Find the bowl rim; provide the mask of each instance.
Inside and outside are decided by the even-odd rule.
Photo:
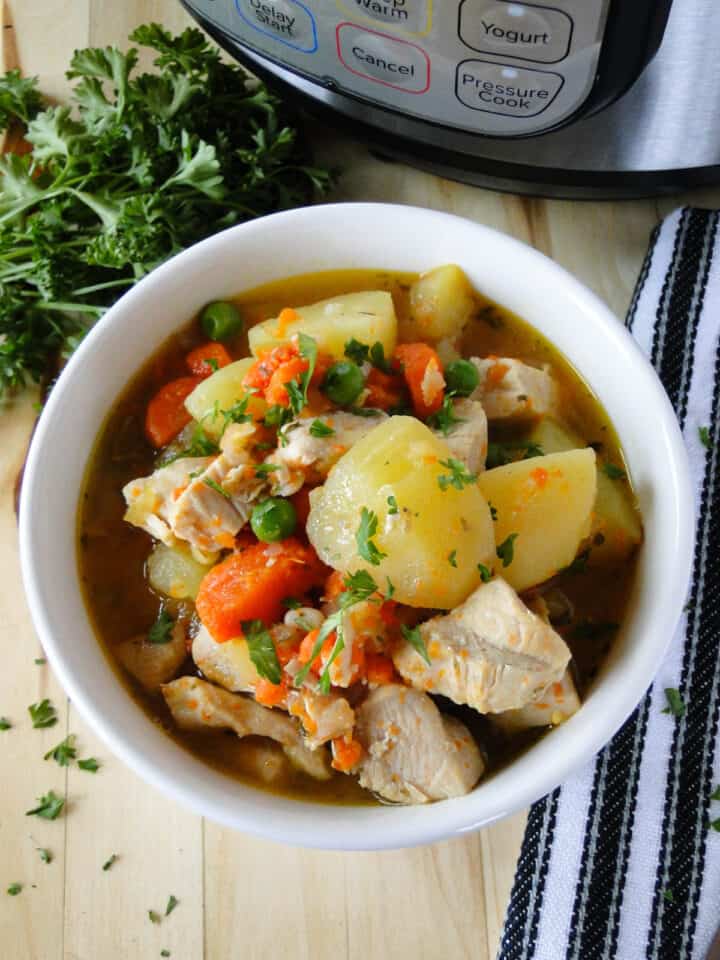
[[[495,229],[448,213],[397,204],[337,203],[289,210],[238,225],[197,243],[156,268],[115,303],[90,331],[60,376],[39,419],[28,453],[21,494],[19,524],[21,569],[32,620],[55,673],[75,706],[108,747],[142,778],[192,810],[217,822],[277,841],[309,847],[355,850],[384,849],[428,843],[471,831],[525,807],[553,790],[610,740],[638,704],[663,661],[682,611],[692,567],[695,521],[687,451],[673,410],[656,373],[628,331],[596,295],[558,264],[525,243]],[[613,714],[583,732],[583,749],[560,751],[560,728],[541,740],[538,747],[558,739],[557,748],[538,749],[532,784],[515,784],[515,793],[473,812],[473,795],[420,807],[345,807],[356,815],[360,830],[348,816],[330,816],[321,830],[313,823],[319,810],[335,809],[316,802],[287,799],[274,804],[266,792],[245,785],[232,805],[219,787],[203,786],[187,757],[184,765],[170,748],[167,761],[124,729],[118,728],[73,668],[64,643],[53,628],[52,592],[42,570],[36,518],[44,512],[39,481],[50,432],[66,421],[64,397],[113,324],[123,323],[148,296],[175,282],[186,266],[236,243],[248,243],[278,229],[346,227],[349,217],[361,222],[390,216],[402,218],[424,230],[468,229],[546,275],[551,286],[562,285],[569,300],[603,327],[610,347],[624,354],[653,400],[653,415],[668,457],[664,479],[672,493],[673,516],[665,518],[676,546],[674,564],[681,574],[669,579],[653,611],[662,638],[644,646],[630,681],[616,691]],[[97,433],[87,446],[89,456]],[[123,694],[138,711],[126,689]],[[162,734],[169,748],[174,742]],[[549,752],[553,763],[544,762]],[[87,628],[94,630],[87,615]]]

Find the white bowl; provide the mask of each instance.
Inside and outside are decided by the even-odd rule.
[[[233,228],[200,243],[155,270],[111,308],[78,349],[53,390],[33,440],[23,482],[20,523],[22,569],[33,620],[55,672],[77,708],[110,748],[143,778],[204,816],[241,830],[299,845],[340,849],[377,849],[426,843],[476,829],[530,804],[557,786],[607,742],[639,702],[660,665],[683,606],[690,571],[694,521],[686,455],[674,414],[656,375],[628,333],[602,302],[560,267],[528,246],[486,227],[450,215],[417,208],[379,204],[348,204],[312,207],[278,214]],[[79,492],[95,439],[111,406],[146,357],[205,304],[282,277],[332,268],[379,268],[419,272],[447,262],[459,263],[478,290],[524,317],[557,345],[592,386],[615,425],[622,442],[644,518],[645,540],[639,559],[639,574],[627,617],[609,659],[579,713],[506,768],[462,798],[418,807],[320,805],[271,795],[225,777],[183,750],[153,724],[118,681],[89,623],[79,586],[76,559],[76,521]]]

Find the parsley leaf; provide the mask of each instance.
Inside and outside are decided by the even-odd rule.
[[[662,891],[662,896],[665,901],[670,903],[674,903],[674,894],[672,890],[668,888]]]
[[[477,482],[477,474],[470,473],[464,463],[454,458],[448,458],[448,460],[440,461],[440,465],[450,470],[449,474],[440,474],[437,479],[440,490],[446,491],[450,485],[458,490],[462,490],[465,486]]]
[[[168,958],[171,957],[171,953],[168,949],[164,949],[160,951],[160,956],[164,958]]]
[[[665,692],[667,705],[661,712],[665,714],[671,714],[678,718],[684,716],[686,711],[686,706],[679,692],[676,688],[665,688]]]
[[[91,757],[92,758],[82,759],[78,761],[78,767],[87,772],[96,773],[100,767],[100,763],[96,759]]]
[[[720,783],[711,795],[709,800],[720,802]]]
[[[224,497],[225,499],[230,500],[231,496],[229,492],[222,487],[219,483],[211,478],[206,477],[203,479],[203,483],[210,488]]]
[[[204,363],[209,366],[212,372],[217,372],[219,368],[219,364],[217,359],[213,357],[205,358]]]
[[[152,910],[148,910],[148,916],[151,923],[156,924],[161,924],[161,917],[156,911]]]
[[[433,429],[441,432],[444,436],[448,436],[458,424],[465,422],[464,418],[455,417],[453,402],[453,398],[451,394],[446,394],[441,407],[438,411],[427,418],[427,425]]]
[[[482,563],[478,563],[477,568],[480,574],[482,583],[487,583],[492,579],[493,571]]]
[[[150,628],[148,632],[148,643],[156,645],[161,645],[170,642],[174,623],[173,619],[163,608],[160,612],[156,620]]]
[[[44,760],[54,759],[59,766],[64,767],[69,766],[72,760],[76,759],[77,751],[73,743],[75,738],[71,733],[61,742],[55,747],[48,751],[44,756]]]
[[[712,821],[711,821],[709,825],[711,829],[716,832],[720,833],[720,818],[718,818]]]
[[[708,450],[712,448],[712,443],[710,438],[710,434],[708,426],[698,426],[698,433],[699,439],[702,445]]]
[[[174,895],[170,895],[166,909],[165,916],[169,916],[178,905],[179,901]]]
[[[624,470],[609,462],[606,462],[602,464],[601,470],[611,479],[626,479],[627,475]]]
[[[289,610],[294,610],[299,608],[303,606],[301,601],[293,597],[287,597],[283,599],[282,603],[285,608]]]
[[[259,479],[265,478],[270,474],[279,470],[279,465],[268,463],[263,463],[256,466],[255,471],[255,477]]]
[[[486,462],[486,468],[490,469],[523,459],[528,459],[545,455],[541,445],[529,440],[523,441],[515,441],[493,442],[489,443]]]
[[[374,565],[379,565],[381,560],[388,555],[381,551],[371,539],[376,535],[378,526],[378,519],[376,514],[365,507],[361,509],[361,516],[360,525],[355,536],[356,542],[360,556],[365,560]]]
[[[457,567],[457,558],[456,560],[457,550],[452,550],[448,556],[448,561],[452,567]]]
[[[118,854],[113,853],[105,862],[102,866],[102,871],[107,871],[111,869],[111,868],[118,859]]]
[[[315,419],[310,426],[309,431],[310,435],[316,438],[326,438],[334,435],[336,431],[319,419]]]
[[[392,582],[389,577],[386,577],[387,585],[387,591],[385,595],[386,599],[389,600],[394,596],[395,590],[394,584]]]
[[[299,382],[291,381],[284,384],[290,401],[290,407],[295,416],[299,415],[308,402],[307,397],[309,384],[315,369],[318,350],[316,341],[311,337],[301,332],[298,336],[299,355],[308,361],[308,368],[300,375]]]
[[[23,884],[15,882],[10,884],[7,889],[7,894],[11,896],[15,896],[19,895],[23,888]]]
[[[369,359],[371,364],[376,368],[387,374],[392,374],[393,370],[390,364],[385,357],[384,348],[382,342],[376,341],[369,349]]]
[[[369,360],[369,346],[359,341],[353,337],[350,341],[346,342],[344,348],[344,355],[358,365],[361,365]]]
[[[28,709],[32,722],[33,728],[47,728],[53,726],[58,721],[56,710],[48,698],[28,707]]]
[[[274,684],[280,684],[282,677],[282,671],[272,637],[261,620],[243,621],[242,629],[247,645],[250,658],[260,676]]]
[[[35,659],[34,660],[34,664],[37,665],[45,665],[48,661],[44,658],[37,658]]]
[[[57,796],[51,789],[47,794],[38,798],[38,806],[26,812],[26,816],[37,816],[43,819],[54,820],[59,816],[65,804],[64,798]]]
[[[492,521],[497,521],[498,515],[497,509],[495,508],[493,504],[488,501],[488,505]]]
[[[8,730],[12,728],[12,723],[5,717],[0,717],[0,731],[4,731]]]
[[[401,629],[402,635],[407,642],[411,644],[416,651],[425,661],[429,666],[431,662],[425,642],[421,634],[419,627],[409,628],[403,623]]]
[[[39,855],[42,862],[46,864],[50,864],[52,862],[53,858],[52,852],[45,848],[38,848]]]
[[[399,512],[397,501],[394,495],[390,495],[387,497],[388,511],[388,515],[397,515]]]
[[[514,542],[518,537],[518,533],[511,533],[501,544],[497,546],[496,553],[498,557],[502,562],[504,568],[508,567],[512,562],[514,558]]]

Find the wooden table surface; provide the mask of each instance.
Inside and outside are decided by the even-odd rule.
[[[20,579],[12,492],[34,418],[35,394],[29,391],[0,409],[0,615],[3,668],[0,674],[0,714],[13,720],[13,729],[0,733],[0,954],[8,960],[110,960],[159,957],[164,949],[176,960],[283,957],[296,958],[466,958],[489,960],[495,956],[525,819],[521,814],[461,839],[413,850],[352,854],[296,850],[232,832],[191,814],[145,784],[109,754],[68,702],[48,667],[33,662],[43,654],[31,626]],[[374,159],[363,147],[318,128],[315,135],[320,156],[345,170],[334,199],[392,201],[450,211],[503,230],[537,247],[570,270],[622,316],[627,306],[651,230],[660,217],[682,202],[718,206],[720,190],[680,198],[603,204],[524,199],[486,192]],[[122,44],[135,24],[155,20],[175,30],[189,22],[176,0],[16,0],[5,5],[5,65],[19,65],[26,75],[38,74],[44,93],[61,100],[67,93],[64,72],[74,47]],[[70,731],[76,734],[82,755],[99,757],[103,766],[96,776],[42,761],[43,754]],[[66,815],[54,822],[25,819],[24,812],[49,788],[67,797]],[[50,697],[59,709],[60,723],[48,730],[32,730],[26,705]],[[148,910],[163,911],[171,893],[181,903],[159,926],[149,922]],[[21,894],[12,898],[4,892],[13,881],[24,884]],[[52,851],[52,863],[41,862],[39,847]],[[113,852],[119,858],[105,873],[101,866]]]

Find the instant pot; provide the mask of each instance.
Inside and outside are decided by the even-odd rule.
[[[716,47],[720,32],[720,0],[551,0],[547,3],[518,3],[511,0],[181,0],[186,8],[225,49],[260,77],[387,156],[469,183],[522,193],[575,197],[592,196],[619,197],[666,192],[720,180],[720,69]]]

